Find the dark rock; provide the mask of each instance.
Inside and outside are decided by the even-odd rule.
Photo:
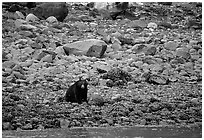
[[[56,17],[58,21],[62,22],[66,17],[68,13],[68,8],[67,10],[66,3],[64,2],[46,2],[44,3],[43,3],[39,5],[33,10],[33,14],[40,18],[41,19],[46,19],[51,16],[52,16]]]
[[[21,98],[19,96],[14,94],[10,94],[9,96],[11,100],[12,99],[15,101],[19,101]]]
[[[163,22],[161,22],[157,24],[159,25],[157,26],[161,27],[168,28],[172,29],[172,27],[171,23]]]
[[[51,61],[51,62],[55,59],[56,55],[56,53],[52,51],[42,50],[39,54],[38,56],[37,54],[36,60],[40,61],[40,60],[44,58],[44,60],[42,61],[49,62]],[[46,55],[48,58],[49,56],[51,60],[50,61],[47,59],[45,59]]]
[[[2,62],[8,61],[7,53],[6,52],[2,50]]]
[[[88,92],[87,86],[88,84],[86,80],[83,80],[79,79],[79,80],[69,87],[70,88],[66,91],[65,100],[68,102],[76,102],[80,104],[83,102],[87,102],[88,104],[87,97],[87,90]]]
[[[129,44],[127,45],[132,45],[133,43],[133,39],[131,38],[126,38],[122,36],[118,36],[118,38],[122,44],[120,45]]]
[[[10,13],[11,12],[21,11],[23,8],[23,10],[25,9],[21,6],[17,4],[13,4],[7,9]]]
[[[101,58],[105,52],[107,48],[107,46],[106,45],[102,46],[92,45],[94,46],[91,46],[87,52],[87,54],[86,55],[90,57],[96,57]]]
[[[163,85],[168,84],[169,80],[164,76],[160,75],[151,74],[147,77],[146,81],[149,83]]]

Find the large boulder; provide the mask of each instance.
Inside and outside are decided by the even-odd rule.
[[[68,10],[65,2],[47,2],[40,4],[33,10],[33,14],[40,18],[41,19],[46,19],[51,16],[53,16],[57,18],[57,20],[62,22],[66,17],[68,13]]]
[[[65,52],[68,56],[70,54],[79,55],[85,55],[91,57],[96,57],[101,58],[105,52],[107,48],[107,44],[104,41],[96,39],[86,39],[88,40],[74,42],[74,43],[65,44],[63,47]]]

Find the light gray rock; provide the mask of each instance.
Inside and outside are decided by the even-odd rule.
[[[72,54],[77,55],[85,55],[91,57],[96,57],[101,58],[104,54],[107,48],[107,44],[104,41],[95,39],[86,39],[88,40],[74,42],[74,43],[65,44],[63,47],[66,54],[68,55]]]
[[[172,51],[176,50],[177,46],[178,48],[178,43],[174,41],[168,41],[170,42],[166,42],[164,45],[164,48],[168,50],[172,50]]]
[[[26,16],[26,20],[27,22],[31,22],[38,21],[40,19],[33,14],[31,13]]]

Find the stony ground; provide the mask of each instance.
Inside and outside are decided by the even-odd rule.
[[[201,7],[198,5],[185,3],[166,6],[156,4],[144,3],[144,5],[138,5],[135,11],[140,17],[138,20],[121,19],[114,20],[108,19],[102,19],[103,16],[92,17],[83,5],[69,5],[69,14],[63,23],[55,24],[54,25],[46,21],[35,22],[29,23],[29,27],[21,28],[17,28],[16,17],[3,11],[2,30],[2,116],[3,130],[20,129],[27,130],[53,128],[82,127],[98,127],[121,126],[149,125],[200,126],[202,122],[202,43],[201,35],[202,31]],[[41,56],[43,50],[48,50],[55,53],[61,45],[85,39],[99,39],[107,42],[107,49],[103,58],[99,58],[83,56],[67,55],[56,53],[55,57],[52,55]],[[65,102],[60,100],[64,95],[68,87],[81,76],[87,77],[89,82],[88,89],[88,94],[89,104],[85,103],[81,104]]]

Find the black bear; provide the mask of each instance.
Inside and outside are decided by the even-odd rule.
[[[87,98],[87,94],[88,88],[87,89],[88,82],[86,80],[82,80],[81,77],[79,80],[69,87],[67,91],[66,90],[65,100],[68,102],[73,102],[81,104],[82,102],[86,102],[88,103]]]

